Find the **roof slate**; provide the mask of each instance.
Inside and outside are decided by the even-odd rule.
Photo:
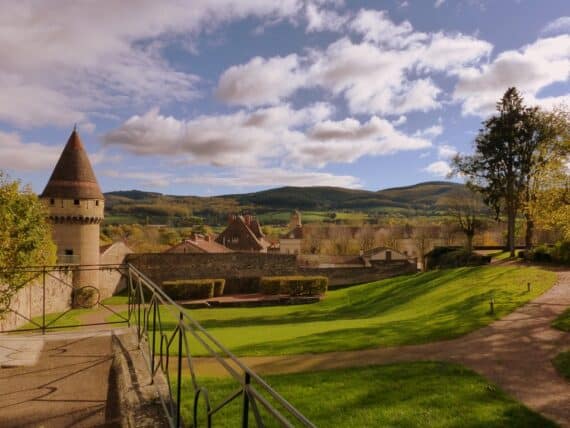
[[[76,130],[74,129],[68,140],[66,145],[42,194],[41,197],[46,198],[81,199],[104,199],[87,154],[78,134]]]

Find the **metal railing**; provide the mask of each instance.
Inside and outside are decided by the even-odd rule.
[[[241,401],[237,417],[242,427],[265,427],[267,423],[284,427],[316,427],[308,419],[226,348],[180,306],[169,297],[150,279],[134,266],[129,265],[75,266],[67,268],[70,272],[97,269],[113,269],[120,273],[126,281],[128,308],[126,316],[97,299],[96,305],[104,308],[116,315],[117,320],[107,323],[125,323],[135,329],[139,346],[145,359],[152,381],[165,377],[167,394],[158,394],[170,427],[199,426],[199,420],[205,419],[207,428],[214,426],[215,417],[222,417],[219,412],[237,400]],[[193,346],[199,344],[208,357],[215,361],[236,384],[233,392],[215,402],[197,372],[193,359],[196,352]],[[26,270],[35,276],[29,282],[42,280],[43,308],[40,322],[20,314],[32,327],[25,330],[40,330],[44,333],[52,328],[63,328],[55,323],[72,309],[65,311],[50,321],[46,321],[46,277],[53,276],[56,280],[60,280],[51,270],[62,270],[62,267],[33,267]],[[192,399],[192,421],[184,421],[181,414],[182,404],[188,398]],[[183,381],[189,375],[191,382],[191,391],[182,387]],[[205,414],[200,414],[200,401],[205,405]],[[67,323],[64,327],[73,327]],[[66,283],[70,287],[74,286],[70,283]],[[191,393],[192,397],[184,396]],[[103,323],[81,325],[94,325]]]

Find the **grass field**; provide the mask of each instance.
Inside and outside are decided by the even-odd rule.
[[[45,322],[48,328],[73,328],[81,325],[81,323],[77,317],[82,314],[91,311],[88,309],[73,309],[63,315],[63,312],[46,314]],[[34,329],[39,327],[37,325],[42,325],[42,316],[32,317],[33,323],[29,322],[19,327],[18,330]]]
[[[312,305],[192,310],[191,315],[228,348],[239,355],[273,355],[315,353],[423,343],[458,337],[492,322],[541,294],[553,285],[556,277],[554,273],[535,268],[512,266],[488,266],[482,267],[452,269],[399,277],[329,292],[323,301]],[[162,319],[167,328],[174,328],[174,319],[167,310],[162,310]],[[489,314],[489,301],[493,296],[495,304],[495,315]],[[533,283],[532,291],[528,293],[526,287],[527,280]],[[200,355],[201,349],[196,344],[195,352]]]
[[[570,350],[562,352],[557,355],[553,361],[553,364],[558,372],[565,378],[570,382]]]
[[[474,372],[454,364],[430,362],[419,362],[305,373],[267,376],[265,380],[318,427],[371,427],[376,426],[407,427],[554,427],[555,425],[509,397],[496,387]],[[208,387],[208,392],[214,406],[236,389],[236,383],[226,379],[204,379],[202,384]],[[241,403],[238,398],[212,420],[215,427],[240,427]],[[184,398],[182,403],[183,417],[186,423],[191,423],[193,396],[190,379],[186,378],[183,384]],[[251,418],[250,426],[256,426]],[[276,424],[266,423],[270,427]]]

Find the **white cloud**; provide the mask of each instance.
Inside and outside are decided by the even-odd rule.
[[[341,31],[349,19],[349,15],[342,15],[333,10],[327,9],[316,2],[307,2],[305,13],[307,21],[307,25],[306,32],[329,31]]]
[[[190,73],[177,71],[162,56],[161,49],[167,40],[183,35],[188,39],[205,29],[210,30],[226,22],[251,16],[272,19],[292,17],[298,13],[302,6],[299,0],[284,0],[277,3],[252,0],[195,0],[191,6],[181,1],[158,2],[154,0],[105,0],[82,2],[67,0],[53,0],[47,3],[28,0],[1,3],[0,10],[0,107],[0,119],[20,126],[69,125],[75,122],[85,122],[87,114],[128,105],[187,100],[196,94],[195,84],[198,78]]]
[[[400,115],[397,120],[396,120],[391,123],[395,126],[399,126],[405,124],[407,121],[407,117],[404,115]]]
[[[413,136],[422,137],[434,138],[442,134],[444,129],[442,125],[438,124],[439,125],[434,125],[429,127],[422,130],[416,131]]]
[[[405,150],[414,150],[428,147],[432,144],[423,138],[405,135],[384,119],[374,116],[366,124],[350,117],[341,121],[331,121],[332,107],[323,103],[317,103],[295,111],[288,104],[248,111],[242,110],[226,115],[204,115],[185,121],[161,115],[158,110],[152,110],[141,116],[133,116],[118,128],[106,134],[104,139],[107,146],[118,146],[138,155],[158,155],[176,157],[178,161],[219,166],[257,167],[272,164],[323,166],[331,162],[351,162],[365,155],[382,155]]]
[[[431,163],[423,170],[435,176],[441,177],[445,177],[451,172],[451,168],[447,162],[442,160]]]
[[[441,7],[445,2],[445,0],[435,0],[434,7],[437,8]]]
[[[549,105],[569,99],[568,95],[557,97],[538,97],[539,92],[553,83],[569,81],[570,75],[570,34],[549,38],[539,39],[532,44],[525,46],[519,50],[513,50],[502,52],[492,63],[478,67],[473,67],[464,69],[458,72],[459,79],[453,94],[454,99],[461,102],[464,114],[472,114],[484,116],[494,111],[496,103],[508,87],[515,86],[521,91],[527,103]]]
[[[241,169],[228,173],[220,175],[203,175],[197,176],[181,177],[174,179],[174,183],[198,184],[203,185],[236,187],[285,186],[328,186],[354,188],[360,188],[362,185],[359,179],[353,176],[347,175],[336,175],[325,172],[319,172],[278,168],[252,168],[248,169]]]
[[[458,151],[454,146],[448,145],[441,145],[437,147],[438,153],[438,155],[440,159],[450,159],[456,156],[458,152]]]
[[[156,187],[166,187],[172,182],[173,178],[172,174],[152,172],[148,171],[141,172],[133,171],[105,170],[102,175],[118,179],[137,182],[145,186]]]
[[[558,18],[555,20],[550,22],[542,29],[541,33],[549,35],[553,35],[563,33],[570,33],[570,16],[564,16]]]
[[[313,49],[302,55],[279,56],[266,59],[257,57],[244,64],[231,67],[222,74],[217,91],[219,97],[229,103],[249,106],[278,103],[290,97],[299,89],[319,87],[334,95],[344,97],[352,114],[402,115],[414,111],[426,112],[440,107],[442,91],[434,82],[430,73],[457,74],[461,69],[478,63],[489,55],[493,46],[477,38],[460,34],[424,33],[415,31],[408,21],[397,23],[392,22],[386,12],[362,9],[348,25],[352,31],[362,37],[362,41],[355,41],[346,36],[328,45],[324,50]]]
[[[285,57],[274,57],[266,60],[260,57],[255,57],[245,64],[233,66],[226,70],[220,78],[216,93],[219,98],[230,104],[254,105],[271,104],[276,104],[283,98],[287,97],[304,84],[305,77],[299,70],[300,65],[297,55],[293,54]]]
[[[22,142],[20,136],[15,133],[8,133],[0,131],[0,169],[23,171],[45,170],[54,167],[59,157],[61,148],[35,143],[26,143]]]

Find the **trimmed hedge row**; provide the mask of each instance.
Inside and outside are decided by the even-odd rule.
[[[323,295],[326,293],[328,286],[328,278],[323,276],[282,276],[280,277],[262,277],[260,280],[260,289],[263,294],[275,295],[280,294],[287,294],[291,296],[312,296]]]
[[[174,300],[197,299],[209,299],[209,298],[222,296],[224,291],[225,283],[225,279],[198,279],[194,280],[186,280],[164,281],[162,284],[162,288],[165,293]]]

